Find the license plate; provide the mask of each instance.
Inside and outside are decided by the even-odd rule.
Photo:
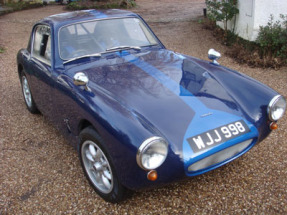
[[[220,144],[236,137],[247,133],[251,131],[250,130],[246,123],[242,120],[240,120],[211,130],[189,138],[187,140],[192,149],[195,153],[198,152],[202,151]]]

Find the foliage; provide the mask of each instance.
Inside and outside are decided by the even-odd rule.
[[[227,33],[227,22],[232,19],[235,15],[239,13],[239,11],[237,7],[237,0],[206,0],[206,3],[208,11],[208,18],[214,22],[215,23],[216,21],[220,21],[224,23],[224,28],[226,35]]]
[[[103,9],[122,8],[131,8],[136,6],[136,4],[134,0],[99,0],[89,1],[85,1],[81,0],[83,1],[78,1],[72,2],[69,4],[68,4],[66,8],[69,10],[74,10],[93,9]]]
[[[203,23],[203,20],[202,19],[198,19],[198,23],[201,24]]]
[[[4,48],[0,46],[0,54],[3,53],[4,53],[5,49]]]
[[[242,64],[246,64],[251,67],[275,68],[276,69],[287,65],[286,48],[287,37],[286,30],[287,20],[287,16],[284,16],[284,19],[282,23],[283,29],[285,32],[285,40],[282,36],[283,41],[285,41],[285,45],[282,48],[282,52],[279,56],[275,57],[264,55],[263,54],[262,48],[258,42],[254,42],[245,40],[236,35],[232,31],[228,31],[226,36],[225,31],[217,26],[212,25],[209,19],[205,19],[202,23],[204,28],[212,31],[214,36],[225,45],[229,46],[229,48],[225,50],[225,54],[229,56],[239,63]],[[274,53],[270,52],[266,51],[266,53]],[[281,17],[283,18],[282,14]]]
[[[282,15],[281,13],[280,17],[282,21],[278,21],[280,20],[274,22],[274,17],[275,16],[271,15],[268,22],[266,26],[260,26],[260,28],[258,36],[256,40],[256,41],[260,46],[260,53],[261,57],[274,58],[278,57],[283,58],[287,63],[287,15]]]
[[[219,27],[214,24],[211,20],[207,18],[207,19],[202,20],[198,21],[198,23],[202,23],[204,28],[209,30],[213,31],[213,36],[215,37],[225,45],[230,46],[231,46],[238,41],[238,36],[231,31],[229,30],[226,31]]]
[[[12,2],[12,1],[4,5],[10,8],[12,8],[12,11],[16,11],[28,9],[40,7],[44,6],[42,5],[44,4],[40,1],[26,1]]]

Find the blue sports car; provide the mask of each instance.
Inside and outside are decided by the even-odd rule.
[[[222,66],[217,63],[220,54],[214,50],[209,50],[209,62],[167,50],[140,16],[132,12],[120,10],[85,10],[49,16],[34,25],[27,48],[19,51],[17,57],[17,65],[25,103],[31,114],[40,112],[50,120],[79,152],[79,156],[85,175],[96,192],[107,201],[118,202],[125,196],[126,191],[165,184],[176,180],[201,174],[221,166],[239,157],[265,138],[278,126],[277,122],[285,112],[286,104],[284,97],[261,83],[245,75]]]

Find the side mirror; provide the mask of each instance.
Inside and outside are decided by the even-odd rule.
[[[219,64],[217,61],[221,56],[221,54],[213,49],[209,49],[208,54],[208,58],[213,61],[211,62],[216,65],[220,65]]]
[[[76,86],[84,86],[85,88],[85,90],[90,91],[89,87],[88,86],[89,79],[88,78],[83,72],[79,72],[75,74],[73,78],[73,81]]]

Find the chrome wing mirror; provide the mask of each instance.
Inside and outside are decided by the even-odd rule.
[[[220,65],[219,64],[217,61],[221,56],[221,54],[213,49],[209,49],[208,54],[208,58],[213,61],[211,62],[216,65]]]
[[[89,79],[88,78],[83,72],[79,72],[75,74],[73,78],[73,81],[76,86],[84,86],[85,88],[85,90],[90,91],[90,88],[88,86]]]

